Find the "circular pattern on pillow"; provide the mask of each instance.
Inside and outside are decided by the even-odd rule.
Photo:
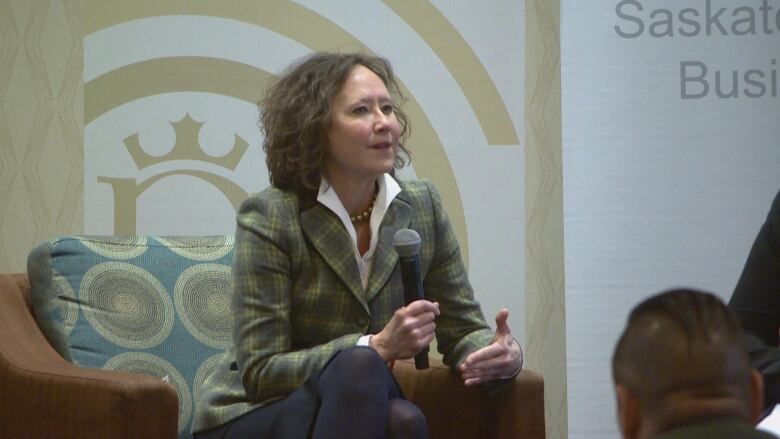
[[[166,290],[157,278],[144,269],[127,263],[111,261],[95,265],[86,272],[82,281],[79,293],[81,303],[90,306],[81,306],[86,318],[99,334],[108,340],[122,347],[134,349],[146,349],[159,345],[169,336],[174,323],[173,304]]]
[[[231,273],[230,267],[220,264],[196,264],[181,273],[174,287],[174,299],[177,312],[181,321],[187,329],[196,339],[209,346],[220,348],[226,348],[230,346],[232,339],[232,332],[233,318],[231,311],[230,281]]]
[[[143,236],[129,236],[125,237],[119,236],[83,237],[79,241],[92,251],[107,258],[125,260],[139,256],[147,250],[147,238]]]
[[[200,389],[205,381],[217,367],[220,359],[220,358],[227,353],[218,353],[204,360],[203,362],[196,372],[192,385],[194,401],[198,401]]]
[[[108,360],[102,369],[121,372],[138,373],[158,377],[171,384],[175,387],[178,395],[179,403],[179,408],[178,431],[181,432],[185,428],[189,421],[192,414],[192,396],[188,385],[182,374],[177,369],[174,365],[162,358],[148,353],[140,352],[127,352],[116,355]]]
[[[235,241],[234,236],[222,235],[215,236],[181,237],[163,237],[157,238],[160,242],[166,245],[170,250],[179,255],[186,258],[197,261],[211,261],[219,259],[228,254],[233,248]]]
[[[62,331],[68,337],[75,326],[78,316],[78,305],[75,292],[65,277],[52,269],[53,274],[50,302],[59,313],[59,317]]]

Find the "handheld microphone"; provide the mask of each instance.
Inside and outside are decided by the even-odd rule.
[[[404,301],[407,306],[414,301],[424,299],[419,253],[421,244],[421,239],[419,235],[416,231],[409,229],[401,229],[393,236],[393,245],[399,256],[399,260],[404,291]],[[415,365],[416,369],[426,369],[429,367],[428,354],[429,348],[427,346],[415,356]]]

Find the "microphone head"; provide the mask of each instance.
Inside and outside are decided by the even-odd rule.
[[[416,256],[419,252],[421,245],[421,238],[417,232],[411,229],[401,229],[394,234],[393,241],[393,245],[398,255],[405,258]]]

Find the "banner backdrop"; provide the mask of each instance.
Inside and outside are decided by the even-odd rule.
[[[562,2],[562,58],[565,254],[569,419],[570,438],[618,438],[610,370],[611,353],[630,309],[643,298],[670,287],[689,286],[713,291],[728,301],[753,240],[780,185],[780,87],[778,67],[780,56],[780,0],[603,0],[586,2],[566,0]]]
[[[523,139],[524,69],[523,2],[504,0],[479,3],[466,0],[450,1],[281,0],[216,2],[200,0],[141,0],[116,6],[115,2],[84,1],[85,177],[85,234],[233,234],[236,208],[246,196],[269,185],[256,105],[268,83],[291,62],[314,51],[362,51],[386,56],[392,63],[408,98],[404,108],[412,121],[412,165],[401,172],[403,178],[430,178],[441,192],[458,237],[477,295],[490,322],[501,305],[510,309],[510,324],[519,338],[523,339],[523,152],[519,139]]]

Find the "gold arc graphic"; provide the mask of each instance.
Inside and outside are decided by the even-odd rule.
[[[505,104],[487,71],[465,39],[438,9],[429,1],[385,0],[382,1],[410,26],[433,50],[450,72],[467,99],[477,118],[489,145],[519,145],[519,140]]]
[[[288,37],[314,50],[333,50],[338,48],[370,51],[362,42],[328,19],[306,8],[288,0],[267,0],[259,2],[251,0],[240,0],[228,2],[215,2],[207,0],[138,0],[133,2],[133,7],[117,8],[110,2],[102,0],[84,0],[86,13],[84,20],[85,35],[119,24],[134,20],[158,16],[189,14],[231,19],[260,26]],[[459,32],[430,1],[384,0],[382,1],[413,29],[431,48],[451,73],[465,95],[477,118],[489,145],[518,145],[519,141],[507,109],[490,76],[472,49]]]
[[[219,59],[200,57],[174,57],[170,58],[160,58],[128,65],[98,77],[85,84],[85,126],[96,118],[122,104],[146,97],[167,93],[195,91],[222,95],[256,104],[260,90],[275,77],[267,72],[242,63]]]
[[[168,15],[198,15],[237,20],[262,27],[292,39],[316,51],[327,50],[359,50],[372,53],[365,45],[336,24],[306,8],[286,0],[213,2],[205,0],[173,0],[160,3],[156,0],[137,0],[132,7],[116,8],[111,3],[97,0],[84,0],[84,26],[85,36],[106,28],[133,20]],[[505,106],[487,72],[458,32],[430,2],[414,2],[420,9],[414,9],[398,1],[389,0],[385,3],[413,28],[432,48],[451,72],[467,98],[490,144],[519,144],[517,137]],[[415,168],[421,176],[431,179],[440,190],[468,266],[468,243],[465,216],[456,181],[442,144],[426,115],[406,86],[401,82],[401,90],[409,99],[403,108],[414,122],[414,138],[408,143],[412,150]],[[127,83],[114,81],[114,73],[121,70],[126,75],[142,73],[127,66],[94,79],[85,85],[85,124],[121,104],[133,100],[109,96]],[[224,76],[225,71],[221,69],[219,75],[201,78],[200,86],[183,89],[179,86],[186,78],[174,75],[167,82],[168,87],[156,86],[160,72],[156,70],[154,75],[137,77],[139,87],[144,88],[146,92],[135,93],[136,98],[174,91],[212,91],[216,87],[208,83]],[[257,86],[273,78],[270,73],[237,62],[210,60],[206,63],[228,63],[239,70],[255,70],[251,77],[264,79],[242,86],[236,81],[232,93],[220,93],[253,103],[257,101],[259,90]],[[430,23],[420,24],[421,11],[435,23],[436,32],[426,28]],[[443,44],[444,40],[455,41],[456,51]],[[198,59],[202,62],[208,58],[192,57],[177,57],[168,59]],[[199,70],[189,70],[188,74],[199,76]],[[106,87],[111,83],[124,85],[121,87]],[[158,59],[137,64],[154,64]],[[221,89],[232,88],[223,83]],[[128,99],[132,93],[123,93]],[[150,86],[158,92],[150,92]]]

